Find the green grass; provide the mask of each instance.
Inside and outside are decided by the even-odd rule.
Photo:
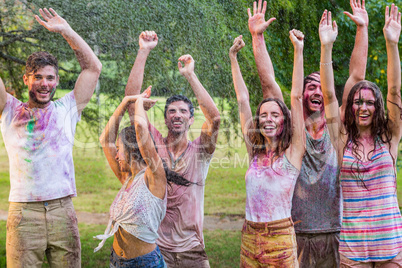
[[[237,267],[240,261],[240,250],[241,236],[240,231],[227,231],[217,230],[215,231],[205,231],[204,235],[206,243],[206,251],[210,261],[211,267],[220,267],[224,268]],[[88,268],[107,267],[109,263],[110,253],[110,249],[112,245],[113,238],[108,239],[102,249],[94,254],[93,249],[98,245],[99,240],[92,239],[94,235],[102,234],[107,226],[103,225],[95,225],[79,224],[82,251],[82,267]],[[6,221],[0,221],[0,267],[3,268],[6,264],[5,249],[6,231]],[[49,267],[46,263],[43,267]]]

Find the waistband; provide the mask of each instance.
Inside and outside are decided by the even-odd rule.
[[[269,229],[283,229],[288,228],[294,226],[294,224],[291,218],[291,217],[287,218],[286,218],[279,220],[268,222],[255,222],[249,221],[245,219],[245,224],[250,227],[254,229],[258,229],[262,230]]]
[[[12,206],[13,204],[25,207],[39,207],[58,206],[63,206],[63,204],[72,202],[70,195],[65,197],[51,200],[32,202],[9,202]]]

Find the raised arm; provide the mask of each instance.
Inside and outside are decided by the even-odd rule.
[[[187,80],[191,86],[200,106],[201,109],[206,119],[202,127],[200,139],[207,153],[213,153],[215,149],[217,140],[220,123],[220,114],[213,100],[198,79],[194,71],[194,61],[191,55],[182,55],[178,60],[178,67],[180,72]],[[183,67],[182,62],[185,62]]]
[[[294,29],[289,32],[290,38],[294,47],[294,63],[292,80],[291,101],[291,119],[293,132],[292,137],[290,149],[285,152],[287,157],[293,165],[300,169],[301,168],[302,160],[305,150],[306,143],[305,138],[305,127],[303,113],[303,84],[304,74],[303,57],[304,37],[303,33]]]
[[[252,159],[253,151],[253,147],[250,142],[250,138],[249,131],[253,124],[252,119],[253,119],[249,102],[249,94],[241,73],[239,65],[237,59],[237,54],[245,45],[241,35],[234,39],[233,45],[229,51],[229,55],[231,62],[231,66],[234,86],[236,93],[240,120],[242,131],[246,146],[249,157]]]
[[[35,18],[40,24],[50,31],[59,33],[63,36],[75,53],[77,59],[82,69],[74,88],[74,94],[76,101],[78,112],[79,114],[91,99],[97,83],[102,67],[101,63],[87,43],[71,28],[69,24],[52,9],[47,10],[46,8],[39,10],[42,17],[43,17],[44,21],[40,19],[36,14]]]
[[[3,112],[7,99],[7,94],[5,88],[5,86],[1,78],[0,79],[0,117],[1,119],[2,110]]]
[[[145,110],[143,100],[140,96],[135,103],[135,111],[134,115],[135,121],[134,127],[135,126],[137,142],[140,152],[148,167],[145,174],[146,179],[148,183],[148,187],[152,194],[162,199],[163,199],[166,192],[166,177],[162,162],[155,148],[155,145],[151,137],[149,130],[149,123],[147,115]]]
[[[265,21],[265,15],[267,3],[265,0],[262,5],[262,0],[258,0],[258,7],[256,2],[253,3],[253,17],[251,14],[250,8],[248,8],[248,14],[249,18],[248,23],[250,32],[252,36],[252,42],[254,55],[257,68],[262,88],[263,94],[263,98],[277,98],[283,101],[282,93],[280,88],[276,82],[275,79],[274,69],[269,55],[267,50],[263,33],[267,28],[276,18],[271,18],[267,21]]]
[[[133,66],[129,76],[127,84],[125,90],[125,96],[133,95],[137,95],[140,93],[143,81],[145,65],[148,56],[152,49],[156,46],[158,42],[158,38],[157,34],[153,31],[145,31],[140,34],[139,39],[139,49]],[[128,110],[130,118],[130,121],[133,126],[134,123],[133,119],[134,109],[134,104],[130,105]]]
[[[353,15],[348,12],[344,12],[357,26],[354,48],[353,49],[350,61],[349,72],[349,77],[345,85],[343,93],[342,102],[342,106],[340,107],[341,115],[341,120],[344,121],[344,116],[346,104],[349,93],[351,89],[356,83],[365,79],[366,66],[367,62],[368,46],[368,27],[369,21],[367,12],[365,9],[365,0],[350,0],[350,4],[353,12]]]
[[[341,123],[339,111],[339,105],[335,93],[333,69],[332,64],[332,49],[338,33],[336,22],[331,20],[331,12],[325,10],[322,16],[319,26],[319,33],[321,44],[320,74],[321,78],[321,85],[323,94],[326,118],[332,144],[336,149],[338,153],[338,162],[340,163],[343,153],[341,153],[343,149],[340,145],[339,141],[340,137]]]
[[[116,176],[123,185],[127,177],[127,174],[120,171],[119,165],[116,159],[117,150],[116,147],[116,140],[118,135],[119,127],[122,118],[129,104],[136,101],[139,96],[135,95],[136,96],[126,96],[119,105],[116,109],[106,125],[99,139],[105,155],[110,167]],[[149,97],[151,93],[151,87],[149,87],[143,94],[144,97]]]
[[[386,7],[385,16],[385,23],[383,31],[386,42],[387,56],[388,61],[387,68],[387,80],[388,86],[387,99],[388,117],[390,121],[389,125],[393,135],[393,142],[394,148],[397,148],[402,135],[401,131],[402,127],[401,112],[401,96],[400,92],[401,88],[401,69],[398,45],[401,29],[401,14],[398,10],[398,7],[393,4],[392,3],[390,11],[388,6]]]

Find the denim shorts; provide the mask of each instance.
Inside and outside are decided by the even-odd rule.
[[[118,256],[112,248],[110,260],[110,268],[118,268],[122,267],[127,268],[165,268],[167,267],[163,258],[160,251],[158,246],[156,246],[156,248],[151,252],[141,256],[132,259],[128,259],[124,258]]]

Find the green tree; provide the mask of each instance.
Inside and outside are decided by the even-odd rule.
[[[79,71],[79,66],[72,51],[62,37],[48,32],[33,20],[33,15],[38,13],[39,7],[52,7],[94,48],[99,48],[99,56],[103,64],[103,68],[100,80],[100,92],[104,93],[112,99],[121,99],[124,94],[124,87],[138,49],[138,37],[142,30],[155,30],[159,38],[158,46],[150,53],[145,71],[144,86],[153,85],[153,94],[166,96],[178,93],[193,96],[191,88],[177,70],[177,59],[184,54],[191,54],[196,62],[196,72],[204,86],[212,95],[228,101],[231,112],[237,108],[232,81],[228,51],[235,37],[242,34],[247,46],[239,53],[239,61],[245,81],[249,89],[252,106],[256,107],[262,97],[251,45],[251,36],[248,30],[247,19],[247,8],[252,8],[252,0],[168,0],[164,1],[148,0],[139,1],[117,0],[85,0],[69,1],[47,0],[0,0],[1,7],[0,12],[0,74],[8,88],[14,89],[18,98],[22,97],[21,93],[24,88],[22,84],[23,65],[27,56],[33,51],[46,50],[57,56],[61,66],[61,88],[72,88]],[[319,69],[320,47],[318,32],[318,23],[325,8],[331,11],[339,26],[339,35],[334,47],[334,69],[337,88],[341,89],[348,76],[349,60],[354,43],[356,26],[342,11],[350,11],[349,1],[321,0],[269,0],[266,17],[278,18],[268,29],[265,35],[269,52],[273,62],[278,82],[285,94],[285,102],[289,103],[289,95],[291,83],[293,54],[288,32],[293,28],[299,29],[305,33],[305,75]],[[386,88],[386,63],[385,42],[382,34],[385,6],[391,3],[386,1],[369,1],[365,4],[370,17],[369,34],[369,56],[367,70],[367,78]],[[99,112],[96,108],[84,110],[84,117],[99,129]],[[238,118],[234,111],[223,117],[223,126],[235,128]],[[395,4],[402,5],[402,0],[396,0]],[[223,101],[219,105],[223,110]]]

